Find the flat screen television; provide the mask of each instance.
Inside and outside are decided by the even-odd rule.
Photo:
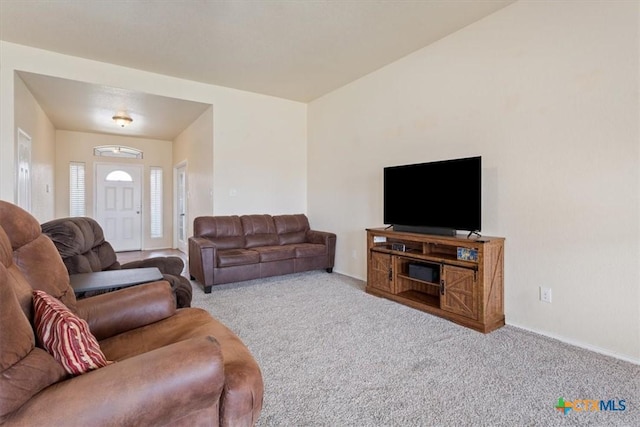
[[[422,163],[384,167],[384,188],[383,215],[385,224],[392,226],[394,230],[433,234],[454,235],[460,230],[478,233],[481,229],[481,156]]]

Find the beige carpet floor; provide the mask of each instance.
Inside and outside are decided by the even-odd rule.
[[[468,329],[431,315],[364,293],[364,283],[339,274],[317,271],[214,287],[212,294],[204,294],[201,287],[194,285],[194,306],[205,308],[235,331],[248,346],[261,366],[265,383],[265,402],[258,426],[640,426],[640,366],[601,355],[513,327],[507,326],[486,335]],[[560,397],[566,401],[589,400],[605,401],[609,409],[625,406],[625,410],[571,411],[566,414],[556,409]]]

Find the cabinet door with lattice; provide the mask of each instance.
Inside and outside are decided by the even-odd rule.
[[[447,265],[443,266],[442,284],[441,309],[454,313],[459,314],[471,319],[477,319],[478,315],[478,302],[480,298],[476,295],[477,291],[476,272],[471,269]]]
[[[370,251],[370,260],[368,270],[368,286],[386,292],[393,293],[393,289],[392,274],[391,270],[392,266],[392,258],[390,254]]]

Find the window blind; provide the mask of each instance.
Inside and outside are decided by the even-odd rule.
[[[70,216],[85,216],[85,164],[81,162],[70,162],[69,192],[70,202],[69,208]]]
[[[162,210],[163,200],[163,172],[161,167],[150,167],[150,238],[159,238],[163,237],[163,226],[162,228],[163,220]]]

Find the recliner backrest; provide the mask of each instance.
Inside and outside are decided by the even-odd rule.
[[[72,311],[76,311],[76,298],[73,290],[70,285],[69,275],[60,255],[50,238],[42,233],[40,225],[33,216],[19,207],[5,201],[0,201],[0,224],[9,239],[13,253],[13,262],[26,281],[20,281],[21,289],[14,289],[23,307],[31,305],[32,297],[31,293],[33,289],[39,289],[58,299]],[[31,307],[27,316],[31,318],[30,314]]]
[[[32,325],[33,321],[32,294],[33,289],[40,289],[60,299],[70,308],[75,308],[75,296],[69,285],[68,274],[54,245],[47,237],[40,233],[40,226],[32,216],[20,208],[4,201],[0,201],[0,349],[0,423],[8,416],[41,390],[65,378],[66,374],[63,367],[49,353],[37,346]]]
[[[105,241],[103,229],[96,220],[88,217],[69,217],[52,220],[41,225],[42,232],[51,238],[61,256],[69,274],[87,273],[120,268],[115,251],[109,242]]]

